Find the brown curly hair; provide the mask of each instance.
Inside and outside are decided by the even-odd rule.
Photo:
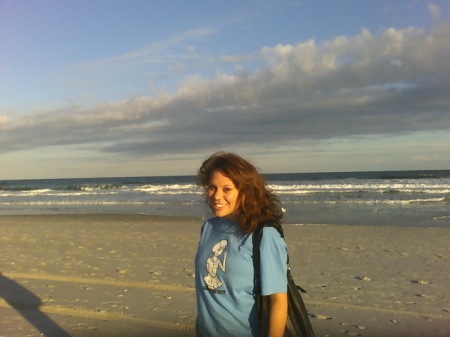
[[[233,153],[223,152],[216,152],[203,162],[198,171],[198,184],[204,188],[206,200],[208,199],[207,191],[209,186],[212,173],[219,171],[233,182],[239,193],[237,206],[234,211],[233,216],[241,229],[245,233],[251,233],[257,226],[260,221],[265,220],[270,220],[279,225],[283,216],[283,211],[279,199],[272,191],[267,188],[266,183],[264,179],[253,165],[238,155]]]

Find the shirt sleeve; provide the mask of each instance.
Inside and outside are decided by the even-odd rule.
[[[287,246],[285,241],[274,227],[267,227],[263,229],[263,233],[260,246],[261,289],[261,293],[265,296],[277,293],[287,293]]]

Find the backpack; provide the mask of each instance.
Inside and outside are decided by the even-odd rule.
[[[300,291],[305,292],[302,288],[296,285],[290,273],[289,260],[289,255],[287,261],[287,287],[288,309],[288,314],[284,337],[314,337],[314,333],[312,328],[306,308],[302,299]],[[253,251],[254,277],[254,291],[257,308],[259,332],[259,336],[267,336],[268,330],[269,300],[269,296],[262,296],[260,289],[260,243],[263,233],[263,227],[274,227],[284,239],[284,233],[281,226],[271,221],[262,221],[258,226],[253,233]]]

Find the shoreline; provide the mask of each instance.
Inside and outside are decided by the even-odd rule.
[[[54,214],[50,215],[0,215],[0,224],[2,253],[0,257],[0,288],[7,290],[0,293],[0,334],[5,337],[50,335],[59,329],[65,330],[68,336],[196,336],[193,329],[196,315],[193,262],[203,219],[198,217],[159,216],[136,214]],[[308,291],[302,296],[311,315],[311,320],[316,336],[447,336],[450,331],[450,252],[448,245],[450,230],[446,228],[436,228],[342,225],[287,225],[284,227],[290,255],[292,274],[297,283]]]
[[[21,217],[25,218],[30,217],[37,217],[72,218],[76,218],[80,219],[85,218],[105,218],[109,220],[116,220],[120,219],[129,220],[142,220],[145,218],[152,220],[158,220],[169,221],[177,219],[180,219],[192,221],[202,220],[202,217],[188,216],[184,216],[176,215],[178,216],[166,215],[140,214],[136,213],[56,213],[47,214],[14,214],[0,215],[0,221],[3,217],[4,219],[16,217]]]
[[[140,221],[149,220],[151,224],[156,221],[191,221],[198,222],[199,226],[210,217],[215,216],[212,214],[204,214],[200,216],[186,215],[147,214],[143,213],[129,213],[121,212],[113,213],[109,212],[85,213],[59,213],[13,214],[0,214],[0,220],[9,221],[9,218],[38,219],[42,217],[53,219],[70,219],[74,220],[91,219],[99,219],[103,221],[111,220],[112,221],[120,220],[127,221]],[[306,223],[288,222],[282,220],[282,226],[313,227],[321,226],[342,227],[361,227],[368,228],[372,227],[377,228],[417,228],[421,229],[434,228],[445,229],[450,230],[450,225],[446,224],[442,225],[438,224],[428,226],[381,224],[361,224],[349,223],[345,224],[339,223],[318,223],[310,222]],[[450,215],[438,217],[434,220],[444,220],[450,217]]]

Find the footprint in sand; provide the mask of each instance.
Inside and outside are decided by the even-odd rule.
[[[331,320],[332,318],[327,316],[321,315],[312,314],[311,317],[314,318],[321,320]]]
[[[410,283],[419,284],[432,284],[431,282],[424,280],[411,280]]]
[[[431,296],[423,294],[417,294],[414,296],[418,297],[430,299],[433,298]]]
[[[361,336],[361,334],[359,334],[359,333],[346,330],[342,330],[340,331],[346,334],[346,335],[354,337]]]

